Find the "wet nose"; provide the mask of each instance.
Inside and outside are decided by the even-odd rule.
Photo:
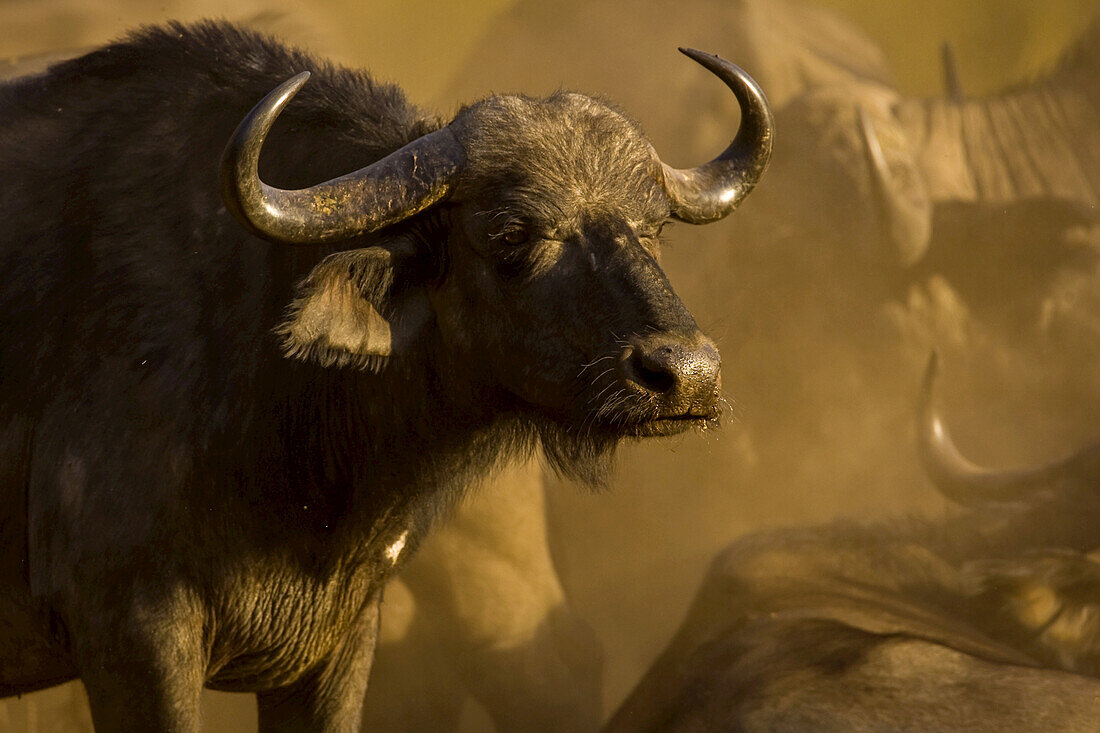
[[[635,340],[623,350],[620,359],[621,375],[636,388],[661,398],[671,413],[701,415],[708,415],[714,411],[717,404],[720,381],[720,357],[714,342],[700,333],[690,335],[670,334],[655,334]]]

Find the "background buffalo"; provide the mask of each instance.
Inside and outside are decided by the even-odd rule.
[[[821,525],[758,531],[738,539],[715,557],[689,612],[675,636],[608,724],[606,731],[748,730],[1003,730],[1092,730],[1099,701],[1096,661],[1098,577],[1093,552],[1100,541],[1096,489],[1100,476],[1100,442],[1038,465],[999,469],[978,466],[960,454],[932,392],[938,366],[934,356],[926,372],[918,413],[919,452],[927,474],[941,492],[964,509],[933,521],[903,516],[873,523],[841,520]]]

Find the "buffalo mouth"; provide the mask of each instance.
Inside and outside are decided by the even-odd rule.
[[[704,414],[696,412],[654,417],[642,420],[625,422],[620,425],[623,434],[629,437],[665,437],[675,435],[694,429],[705,430],[719,425],[721,411],[717,408]]]

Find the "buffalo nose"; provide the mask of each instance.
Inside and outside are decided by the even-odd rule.
[[[635,340],[623,350],[620,360],[621,375],[629,382],[644,391],[660,397],[672,412],[707,415],[713,412],[717,403],[720,380],[720,357],[717,349],[711,340],[699,333],[694,335],[656,334]]]

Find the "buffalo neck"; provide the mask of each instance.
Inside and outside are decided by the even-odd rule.
[[[427,338],[407,354],[392,358],[379,371],[326,368],[275,357],[267,366],[273,388],[270,403],[253,410],[238,458],[243,463],[239,475],[252,478],[239,487],[239,496],[249,507],[261,533],[277,544],[300,541],[308,552],[346,559],[348,553],[377,553],[380,545],[409,529],[415,539],[422,535],[440,511],[445,511],[471,483],[490,471],[502,453],[519,443],[529,443],[514,408],[500,396],[465,373],[440,367],[449,360],[440,345]]]

